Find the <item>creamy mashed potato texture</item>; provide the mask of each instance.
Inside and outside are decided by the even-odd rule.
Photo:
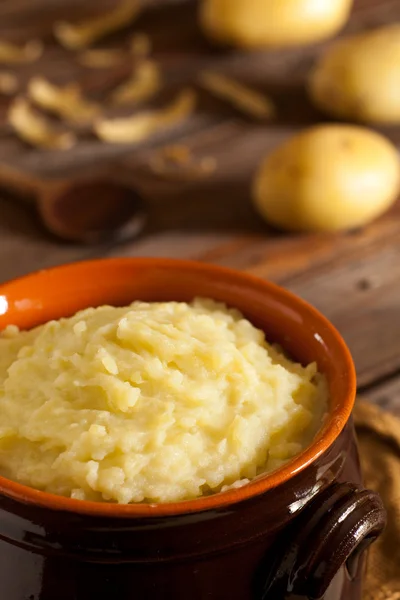
[[[157,303],[136,302],[125,308],[105,306],[81,311],[72,317],[50,322],[26,333],[11,325],[0,334],[0,474],[34,488],[79,499],[124,503],[180,501],[242,485],[259,474],[278,468],[309,444],[321,425],[327,408],[327,384],[314,363],[304,367],[291,361],[278,349],[267,343],[263,332],[256,328],[237,311],[210,300],[198,299],[189,304],[177,302]]]

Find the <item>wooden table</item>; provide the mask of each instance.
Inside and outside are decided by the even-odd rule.
[[[140,239],[120,246],[106,245],[94,247],[74,246],[57,242],[43,231],[30,209],[5,195],[0,196],[0,281],[40,268],[75,260],[104,256],[155,256],[184,257],[244,269],[256,275],[279,282],[315,305],[338,327],[352,351],[357,367],[360,392],[369,399],[400,414],[400,205],[366,229],[341,235],[282,235],[269,230],[254,213],[249,200],[251,176],[262,155],[292,133],[322,118],[309,104],[304,91],[304,82],[309,66],[321,47],[314,47],[303,50],[247,56],[237,53],[217,53],[205,44],[196,29],[192,6],[164,9],[172,32],[176,14],[171,20],[172,11],[181,11],[189,26],[183,28],[185,40],[190,39],[192,53],[182,58],[179,43],[165,51],[159,15],[155,27],[157,32],[156,57],[182,77],[182,83],[189,80],[194,67],[212,64],[257,83],[272,94],[278,105],[278,120],[271,125],[256,125],[225,109],[217,102],[204,101],[196,118],[185,130],[174,132],[171,138],[182,139],[199,154],[217,157],[218,167],[213,176],[197,181],[158,177],[147,167],[153,144],[138,148],[106,147],[93,139],[83,140],[74,154],[44,156],[26,148],[11,137],[0,148],[0,157],[51,176],[55,172],[68,173],[94,161],[107,164],[118,155],[124,158],[125,170],[149,202],[150,216],[146,230]],[[400,19],[400,0],[357,0],[347,32],[377,24]],[[400,128],[391,128],[384,132],[400,146]],[[143,21],[142,29],[152,32],[152,22]],[[2,20],[2,30],[8,25]]]

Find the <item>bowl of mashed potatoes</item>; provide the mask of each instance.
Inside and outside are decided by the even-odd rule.
[[[307,577],[306,585],[327,599],[332,580],[366,541],[378,536],[384,524],[384,512],[377,495],[362,488],[351,420],[355,391],[354,366],[345,344],[331,324],[312,307],[277,286],[243,273],[204,264],[160,259],[115,259],[72,264],[34,274],[0,285],[0,507],[7,519],[0,521],[0,573],[10,600],[55,600],[50,588],[58,578],[62,595],[57,600],[120,598],[253,598],[252,583],[258,567],[267,556],[271,566],[257,582],[259,598],[277,598],[308,555],[297,541],[296,526],[306,523],[318,551],[314,575]],[[276,563],[284,560],[289,527],[293,532],[290,572],[282,573]],[[330,559],[336,564],[322,576],[318,569],[343,535],[347,540]],[[28,575],[15,585],[16,567],[25,560]],[[358,591],[345,585],[342,597],[358,599]],[[355,513],[364,524],[361,534],[352,528]],[[232,573],[228,582],[222,572],[222,566]]]

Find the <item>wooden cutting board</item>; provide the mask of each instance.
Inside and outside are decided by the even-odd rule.
[[[400,205],[366,229],[341,235],[286,235],[273,232],[255,215],[250,202],[250,182],[255,169],[262,157],[282,140],[308,125],[327,119],[311,106],[304,91],[304,82],[311,65],[326,44],[299,50],[249,54],[217,51],[204,40],[197,28],[194,3],[188,1],[151,10],[135,25],[134,30],[148,33],[153,41],[155,59],[159,61],[170,84],[161,102],[181,86],[193,83],[197,70],[206,67],[218,68],[268,92],[277,104],[278,116],[274,123],[260,125],[249,121],[201,91],[197,114],[185,125],[140,147],[106,145],[87,134],[81,136],[78,145],[70,151],[46,153],[28,148],[10,133],[3,121],[8,102],[2,101],[0,108],[0,163],[10,165],[24,173],[45,178],[74,176],[96,165],[99,169],[118,162],[118,172],[141,191],[149,206],[149,222],[141,238],[124,246],[105,245],[88,248],[59,243],[42,230],[30,209],[4,194],[0,197],[0,281],[40,268],[68,261],[103,256],[163,256],[193,258],[242,269],[283,284],[322,310],[342,332],[355,358],[361,390],[378,403],[400,410]],[[88,93],[99,99],[130,64],[123,66],[121,73],[89,71],[80,67],[70,55],[56,45],[41,20],[37,27],[47,44],[46,54],[34,69],[59,82],[78,79]],[[179,175],[158,176],[150,166],[156,147],[177,140],[188,145],[197,157],[215,157],[218,169],[210,176],[198,179]],[[344,34],[400,19],[400,0],[358,0]],[[15,12],[2,16],[0,32],[12,31],[20,40],[24,30]],[[400,147],[400,127],[382,130]],[[19,69],[23,86],[32,74],[32,67]],[[56,8],[58,17],[63,2],[43,0]],[[132,33],[132,29],[108,43],[116,44]],[[25,25],[30,35],[36,31],[31,19]]]

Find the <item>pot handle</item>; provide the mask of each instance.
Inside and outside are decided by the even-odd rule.
[[[380,498],[375,492],[347,483],[343,483],[330,486],[312,500],[294,521],[293,527],[284,533],[283,537],[273,549],[272,554],[274,558],[261,596],[262,600],[275,600],[291,594],[315,600],[322,599],[334,577],[344,564],[351,578],[357,574],[358,560],[367,547],[381,535],[386,523],[386,513]]]

